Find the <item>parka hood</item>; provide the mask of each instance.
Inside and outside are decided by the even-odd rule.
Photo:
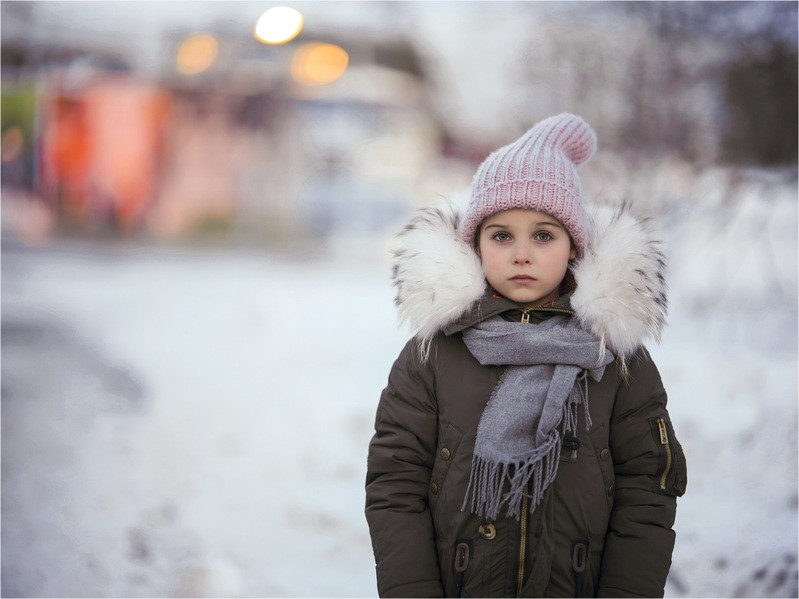
[[[581,325],[596,335],[604,345],[620,358],[627,358],[648,339],[658,340],[666,319],[667,305],[663,245],[647,222],[632,215],[628,206],[596,206],[587,206],[591,224],[590,237],[585,251],[571,269],[577,285],[570,299],[570,306]],[[392,270],[400,321],[407,323],[419,341],[424,355],[433,336],[440,332],[449,334],[472,322],[515,307],[513,302],[505,298],[493,298],[487,293],[487,283],[480,259],[473,247],[462,241],[457,232],[469,198],[467,191],[442,201],[436,206],[418,211],[398,236],[398,244],[393,253]]]

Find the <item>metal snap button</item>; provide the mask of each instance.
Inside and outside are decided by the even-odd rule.
[[[448,461],[451,457],[451,453],[449,449],[445,447],[441,449],[440,454],[441,458],[446,461]]]
[[[615,488],[614,490],[614,485],[610,485],[607,489],[607,494],[608,496],[612,496],[614,494]]]
[[[439,491],[439,488],[437,484],[438,483],[432,482],[430,486],[430,490],[433,495],[437,495]]]
[[[608,460],[610,456],[610,452],[608,448],[605,448],[601,450],[600,454],[600,458],[603,462]]]
[[[487,540],[493,540],[496,536],[496,529],[494,524],[489,522],[480,525],[478,531],[483,538]]]

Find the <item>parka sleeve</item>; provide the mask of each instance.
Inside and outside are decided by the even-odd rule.
[[[432,368],[428,362],[421,363],[415,341],[410,340],[392,367],[387,386],[383,392],[377,410],[374,435],[369,446],[366,483],[366,513],[376,562],[378,594],[382,597],[443,597],[433,523],[428,503],[428,492],[438,436],[438,419]]]
[[[604,550],[597,597],[662,597],[670,566],[675,537],[672,529],[676,512],[676,498],[684,493],[687,481],[685,456],[676,437],[666,408],[667,398],[658,370],[647,352],[643,348],[630,359],[630,371],[619,387],[611,419],[610,432],[610,447],[615,473],[614,503]]]

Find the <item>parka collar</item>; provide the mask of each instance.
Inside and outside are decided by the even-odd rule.
[[[506,316],[510,320],[517,320],[525,310],[516,303],[487,287],[484,295],[456,320],[442,327],[441,332],[448,336],[473,326],[491,317],[498,315]],[[551,306],[530,309],[539,316],[533,320],[542,320],[556,314],[573,314],[570,304],[570,294],[560,296]]]

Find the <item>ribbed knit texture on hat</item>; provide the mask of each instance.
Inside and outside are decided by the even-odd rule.
[[[497,150],[487,157],[478,169],[473,180],[469,207],[459,227],[461,238],[469,244],[473,244],[476,230],[484,219],[497,212],[517,208],[533,209],[551,214],[566,227],[581,255],[584,251],[589,234],[589,220],[582,204],[582,190],[576,167],[590,159],[596,151],[596,136],[592,128],[580,117],[572,114],[562,113],[539,122],[516,141]]]

